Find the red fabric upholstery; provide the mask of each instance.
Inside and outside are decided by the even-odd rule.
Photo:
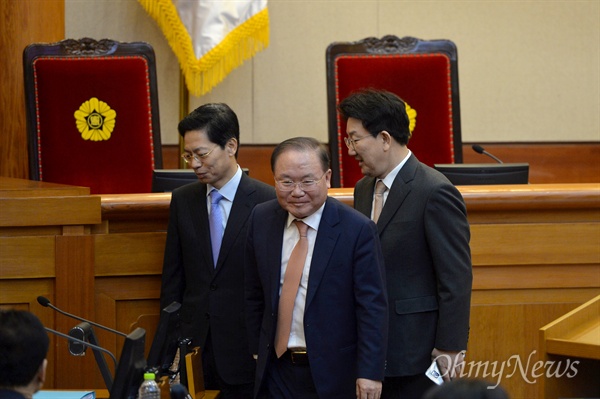
[[[451,92],[450,75],[450,64],[448,58],[441,54],[426,54],[417,55],[408,54],[404,55],[387,55],[341,56],[336,59],[337,104],[355,90],[369,87],[388,90],[397,94],[413,108],[417,111],[417,122],[408,146],[421,161],[431,166],[435,163],[454,163],[452,123],[452,104],[449,100]],[[362,176],[358,163],[349,156],[343,140],[346,129],[345,122],[338,114],[338,146],[340,161],[340,177],[342,187],[352,187]]]
[[[336,110],[337,104],[353,92],[365,88],[383,89],[396,93],[412,108],[417,112],[415,127],[408,145],[409,149],[425,164],[462,162],[462,154],[460,146],[460,119],[458,99],[458,83],[456,61],[456,49],[453,43],[447,40],[425,41],[409,37],[400,39],[394,36],[386,36],[380,39],[370,38],[350,43],[334,43],[329,46],[327,54],[327,65],[330,150],[332,154],[332,165],[334,169],[333,186],[352,187],[363,176],[356,160],[348,156],[348,152],[343,140],[347,126]],[[339,182],[336,182],[336,166],[339,170]]]
[[[108,39],[83,38],[78,40],[68,39],[55,43],[33,43],[24,49],[23,58],[29,158],[29,179],[89,187],[92,194],[136,193],[151,193],[153,169],[162,169],[162,161],[156,72],[154,51],[148,43],[140,42],[123,43]]]
[[[38,164],[40,180],[91,187],[91,193],[121,193],[150,192],[153,166],[153,138],[147,63],[145,58],[133,56],[120,57],[86,58],[54,58],[40,57],[34,61],[34,73],[36,101],[36,114],[38,129]],[[105,102],[116,112],[116,124],[109,140],[98,141],[84,140],[77,128],[74,114],[84,102],[93,97]]]

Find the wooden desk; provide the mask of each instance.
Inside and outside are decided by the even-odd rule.
[[[96,399],[108,399],[110,398],[108,390],[104,389],[99,389],[95,390],[96,395]],[[206,392],[205,390],[205,395],[202,399],[218,399],[220,395],[219,391],[217,391],[207,390]]]
[[[96,394],[96,399],[108,399],[110,398],[108,390],[104,389],[97,389],[99,390],[95,390]],[[206,390],[203,399],[218,399],[220,395],[219,391]]]
[[[600,294],[600,184],[580,184],[458,187],[465,199],[472,233],[471,246],[474,278],[471,311],[471,326],[467,362],[504,362],[516,355],[525,360],[535,351],[531,363],[539,360],[538,329]],[[69,319],[54,314],[34,303],[37,295],[46,295],[62,309],[127,333],[138,321],[147,331],[147,349],[153,335],[153,325],[144,325],[147,320],[156,320],[159,306],[160,282],[170,199],[170,194],[147,194],[83,196],[96,198],[91,210],[83,206],[81,220],[73,220],[71,225],[47,225],[49,219],[58,218],[57,211],[42,212],[25,191],[16,196],[0,187],[0,204],[3,208],[10,198],[18,197],[22,212],[10,212],[14,217],[0,224],[0,306],[31,308],[46,325],[66,331],[74,325]],[[61,361],[69,362],[70,374],[55,375],[57,354],[50,358],[48,388],[103,388],[103,383],[92,356],[73,358],[60,348]],[[530,384],[517,376],[502,379],[502,384],[513,398],[537,398],[540,384]],[[104,347],[119,355],[123,339],[107,332],[97,331],[98,338]],[[331,189],[330,195],[352,205],[352,189]],[[37,211],[38,216],[29,220],[27,226],[22,226],[18,215]],[[60,211],[62,219],[77,218],[69,207]],[[61,241],[76,242],[80,239],[82,246],[63,247]],[[80,376],[86,370],[82,383],[72,375]],[[73,273],[69,281],[64,270]],[[61,196],[55,189],[51,196]],[[94,217],[86,219],[89,211]]]
[[[94,290],[94,242],[90,226],[101,223],[100,196],[90,196],[88,188],[0,177],[0,305],[31,311],[38,316],[45,326],[67,333],[77,322],[64,316],[58,317],[55,312],[38,304],[36,298],[41,295],[50,299],[53,304],[74,314],[93,320],[95,316],[93,296]],[[96,365],[91,352],[86,358],[76,358],[68,354],[67,340],[51,336],[46,388],[78,388],[99,386],[86,376],[94,376]],[[65,372],[64,380],[72,380],[78,384],[56,385],[55,380],[59,378],[56,368],[58,363]]]
[[[562,370],[566,369],[570,372],[559,378],[544,378],[540,384],[540,397],[551,399],[565,397],[600,397],[600,383],[598,379],[600,372],[600,295],[591,300],[540,329],[539,344],[541,359],[545,362],[551,362]]]

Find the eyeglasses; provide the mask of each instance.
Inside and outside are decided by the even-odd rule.
[[[344,137],[344,141],[346,145],[350,150],[350,148],[354,151],[356,151],[355,143],[369,136],[364,136],[366,137],[356,138],[356,139],[348,137]]]
[[[294,182],[290,180],[279,180],[275,179],[275,182],[279,190],[283,192],[290,192],[294,190],[297,185],[301,190],[305,192],[309,192],[315,190],[317,186],[323,179],[327,173],[326,171],[321,178],[314,180],[304,180],[300,182]]]
[[[214,147],[212,147],[214,148],[207,152],[202,154],[191,153],[185,153],[181,155],[181,157],[187,164],[191,164],[193,159],[194,160],[198,162],[202,163],[204,159],[210,155],[218,145]]]

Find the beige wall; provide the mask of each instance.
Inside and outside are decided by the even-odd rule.
[[[532,1],[400,1],[380,0],[348,1],[326,0],[269,0],[271,27],[271,45],[230,75],[208,95],[190,98],[190,109],[206,102],[220,101],[229,103],[239,115],[242,131],[241,143],[272,144],[291,136],[308,135],[327,142],[325,49],[332,41],[354,41],[366,37],[390,34],[428,39],[452,39],[458,47],[463,142],[600,141],[600,0]],[[135,0],[65,0],[65,23],[66,37],[110,38],[123,41],[143,40],[152,44],[157,54],[161,121],[163,144],[178,143],[176,128],[179,117],[179,71],[176,59],[155,23]]]

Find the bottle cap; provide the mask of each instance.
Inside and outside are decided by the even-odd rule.
[[[154,380],[155,378],[155,374],[153,373],[145,373],[144,376],[144,380]]]

